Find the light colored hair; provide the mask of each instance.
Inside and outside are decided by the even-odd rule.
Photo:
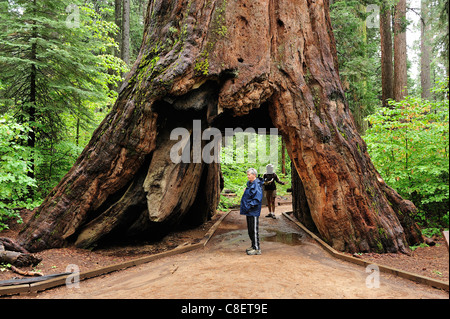
[[[257,174],[258,174],[256,169],[252,168],[250,168],[246,171],[247,175],[249,173],[255,176],[257,176]]]

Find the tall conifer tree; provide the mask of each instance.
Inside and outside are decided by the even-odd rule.
[[[0,81],[3,85],[0,91],[0,103],[2,112],[10,111],[21,122],[29,122],[31,127],[28,138],[28,146],[34,148],[41,141],[57,139],[64,130],[64,115],[68,114],[80,119],[86,124],[90,119],[87,103],[92,102],[106,101],[109,93],[106,83],[117,80],[115,76],[107,73],[108,67],[120,67],[119,59],[107,54],[108,47],[116,45],[108,34],[116,32],[114,23],[106,23],[97,19],[95,11],[91,7],[82,5],[81,1],[65,0],[56,1],[44,0],[0,0]]]

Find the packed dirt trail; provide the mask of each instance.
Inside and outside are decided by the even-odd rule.
[[[365,268],[332,258],[294,224],[280,214],[291,209],[290,205],[277,206],[277,219],[265,218],[267,210],[263,209],[260,221],[260,231],[262,255],[256,256],[247,256],[244,250],[250,246],[246,228],[245,218],[235,211],[231,212],[222,223],[206,248],[154,261],[150,263],[100,277],[81,282],[79,289],[62,287],[38,294],[35,298],[101,298],[128,298],[217,299],[227,298],[234,299],[290,299],[325,298],[329,299],[348,298],[381,298],[388,299],[405,298],[448,299],[448,293],[393,276],[381,274],[379,288],[367,288],[366,281],[368,274]]]

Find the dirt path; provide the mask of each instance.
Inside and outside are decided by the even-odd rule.
[[[163,298],[183,299],[236,298],[242,299],[277,298],[291,299],[310,298],[385,298],[389,299],[402,298],[439,298],[448,299],[448,293],[421,285],[389,275],[381,274],[380,288],[367,288],[366,283],[367,274],[363,267],[333,259],[294,225],[280,214],[281,212],[291,210],[290,206],[279,206],[277,210],[278,220],[264,218],[267,211],[263,210],[261,220],[262,256],[247,256],[244,251],[249,245],[245,219],[236,212],[232,212],[223,222],[206,248],[156,261],[123,271],[81,282],[79,290],[62,287],[39,294],[33,298]]]

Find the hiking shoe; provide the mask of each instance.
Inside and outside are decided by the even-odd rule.
[[[278,219],[277,218],[274,213],[271,213],[271,217],[274,219]]]
[[[261,255],[261,250],[251,249],[253,250],[247,251],[247,255]]]
[[[272,217],[272,213],[269,213],[269,214],[264,217]]]
[[[247,253],[255,248],[251,247],[249,248],[247,248],[246,251]]]

